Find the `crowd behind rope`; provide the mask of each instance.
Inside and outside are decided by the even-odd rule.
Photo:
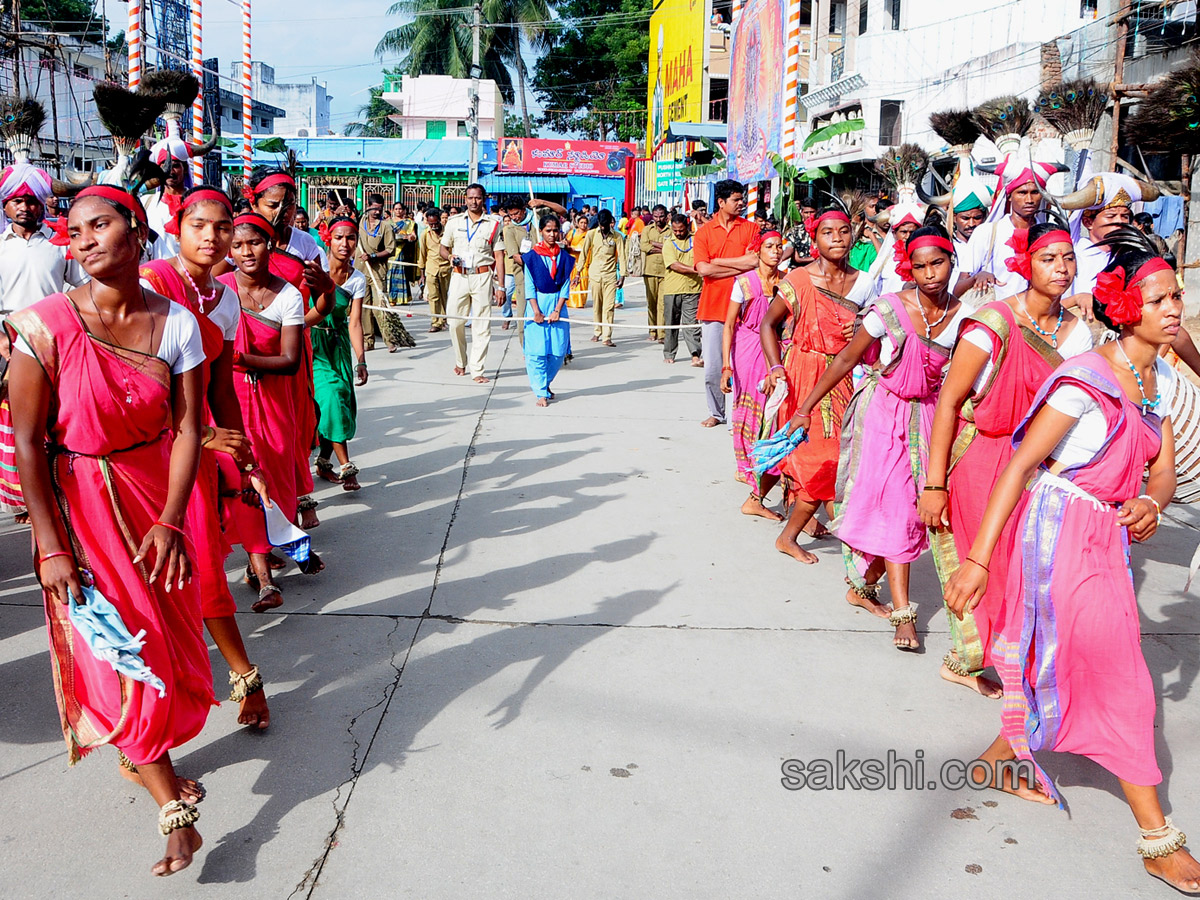
[[[413,342],[395,309],[423,299],[431,308],[430,332],[449,330],[454,373],[485,385],[493,309],[518,330],[535,404],[548,406],[556,374],[573,359],[569,312],[593,303],[592,341],[609,346],[627,278],[644,279],[647,341],[673,364],[682,338],[703,386],[706,427],[731,426],[734,475],[750,489],[741,512],[782,522],[775,548],[804,565],[819,561],[803,544],[837,535],[845,565],[848,603],[886,622],[899,651],[920,649],[908,567],[931,549],[953,631],[941,675],[1002,705],[999,733],[981,758],[1030,760],[1037,775],[990,785],[1040,803],[1063,802],[1034,751],[1078,752],[1118,777],[1141,833],[1138,849],[1149,872],[1187,890],[1200,890],[1200,870],[1160,805],[1154,742],[1155,695],[1141,650],[1127,546],[1151,538],[1176,488],[1172,411],[1180,362],[1200,370],[1200,357],[1182,325],[1181,293],[1170,253],[1131,213],[1143,190],[1130,178],[1105,172],[1071,222],[1045,206],[1047,172],[1006,159],[996,193],[966,177],[940,202],[920,203],[904,182],[879,195],[801,208],[797,226],[744,218],[744,186],[718,182],[714,209],[569,210],[541,198],[501,198],[490,213],[485,189],[471,184],[462,209],[392,207],[368,194],[363,212],[334,196],[312,221],[298,206],[295,177],[280,169],[255,169],[239,199],[189,180],[186,158],[170,157],[160,189],[144,198],[112,184],[78,190],[68,211],[53,210],[49,176],[21,161],[0,176],[6,230],[0,248],[8,390],[0,418],[8,442],[2,495],[32,525],[36,573],[44,589],[59,708],[71,761],[113,743],[121,775],[144,786],[156,801],[167,850],[152,871],[165,876],[188,866],[199,846],[200,785],[175,773],[169,752],[199,733],[214,702],[205,628],[226,662],[239,722],[263,730],[271,723],[263,675],[246,654],[224,565],[240,544],[256,613],[284,605],[275,572],[294,563],[312,577],[325,567],[308,533],[319,524],[313,477],[355,492],[361,488],[349,448],[357,430],[355,390],[369,379],[368,353],[381,338],[393,352]],[[108,605],[142,645],[114,675],[87,623]],[[778,487],[781,511],[767,504]]]

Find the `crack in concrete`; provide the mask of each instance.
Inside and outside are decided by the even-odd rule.
[[[335,818],[334,825],[326,838],[321,852],[290,894],[288,898],[302,896],[307,900],[311,900],[317,888],[320,876],[345,822],[346,812],[375,742],[400,683],[424,621],[431,619],[448,620],[452,617],[432,616],[431,609],[439,585],[452,530],[462,503],[471,462],[476,453],[476,445],[481,434],[483,421],[488,411],[511,341],[507,341],[498,363],[489,389],[464,456],[462,476],[455,503],[450,515],[435,571],[426,608],[420,616],[389,616],[394,619],[394,627],[388,635],[389,646],[401,622],[415,618],[417,622],[400,665],[396,665],[397,651],[393,648],[389,662],[396,676],[385,686],[380,700],[356,714],[350,721],[347,730],[354,742],[350,777],[339,785],[332,802]],[[383,706],[360,762],[358,755],[361,745],[353,730],[360,717]],[[337,806],[345,789],[345,801]]]

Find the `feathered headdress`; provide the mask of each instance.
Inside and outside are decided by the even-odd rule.
[[[1107,106],[1109,98],[1104,88],[1093,79],[1080,79],[1057,84],[1041,92],[1034,104],[1034,112],[1040,115],[1061,134],[1066,142],[1077,151],[1089,150],[1096,127]]]
[[[956,157],[956,164],[949,191],[935,195],[927,194],[922,188],[920,180],[916,186],[917,194],[924,203],[948,211],[956,204],[957,185],[965,177],[972,177],[971,149],[981,133],[973,112],[968,110],[948,110],[930,115],[929,122],[934,131],[949,144]],[[987,191],[987,200],[984,204],[985,209],[991,199],[991,194]],[[972,184],[970,193],[976,191],[976,186]]]
[[[876,163],[876,169],[895,189],[899,195],[907,193],[910,200],[915,196],[915,186],[927,168],[929,160],[928,154],[916,144],[907,143],[896,147],[888,148],[879,158]],[[898,201],[905,202],[903,196],[897,196]]]
[[[135,191],[154,180],[162,177],[162,170],[150,163],[148,150],[137,151],[139,143],[165,109],[168,101],[160,95],[131,91],[124,87],[110,82],[102,82],[95,85],[93,95],[101,122],[112,135],[117,156],[115,164],[102,175],[101,182]]]
[[[165,172],[169,171],[171,161],[176,160],[185,163],[196,157],[202,157],[212,150],[217,140],[215,133],[209,140],[199,144],[191,144],[183,139],[182,118],[195,99],[200,89],[199,81],[188,72],[161,69],[150,72],[143,77],[138,89],[139,93],[155,96],[166,102],[163,115],[166,125],[167,135],[149,148],[150,160]],[[184,185],[189,188],[192,182],[190,168],[185,165]]]
[[[1028,133],[1033,121],[1033,116],[1027,101],[1017,96],[1002,96],[982,103],[972,111],[972,115],[981,132],[994,142],[1002,155],[1016,151],[1023,136]]]
[[[76,174],[68,181],[60,181],[30,162],[30,152],[45,119],[44,107],[36,100],[6,94],[0,96],[0,135],[13,155],[14,163],[0,172],[0,204],[23,194],[32,196],[44,203],[51,194],[64,197],[73,195],[91,183],[91,176]],[[8,223],[0,211],[0,229]]]
[[[1145,149],[1189,155],[1200,153],[1200,52],[1196,52],[1181,66],[1156,82],[1145,99],[1141,101],[1126,122],[1124,139]]]

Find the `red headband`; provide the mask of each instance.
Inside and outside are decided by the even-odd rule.
[[[237,216],[233,222],[234,227],[245,226],[250,226],[258,229],[267,235],[272,241],[275,237],[275,230],[271,223],[264,217],[256,213],[248,212]]]
[[[1099,273],[1093,292],[1093,297],[1104,306],[1107,317],[1115,325],[1135,323],[1141,319],[1141,311],[1144,305],[1144,300],[1141,290],[1137,285],[1143,280],[1153,274],[1163,271],[1174,271],[1166,260],[1160,257],[1154,257],[1138,268],[1127,282],[1124,268],[1119,266],[1111,271]]]
[[[247,198],[252,199],[264,193],[273,187],[282,185],[290,187],[294,192],[297,188],[295,180],[287,174],[282,172],[266,176],[255,186],[247,188]]]
[[[894,250],[895,272],[906,282],[914,281],[910,254],[923,247],[934,247],[944,250],[953,258],[953,247],[950,241],[937,235],[930,234],[921,236],[911,240],[907,245],[903,242],[896,241]]]
[[[1008,270],[1017,274],[1029,281],[1031,277],[1031,263],[1032,255],[1038,250],[1055,243],[1073,243],[1069,233],[1062,230],[1052,230],[1042,235],[1030,246],[1028,242],[1029,229],[1015,229],[1012,237],[1005,244],[1014,250],[1013,256],[1005,262]]]
[[[85,188],[77,196],[78,200],[92,195],[116,203],[127,210],[133,215],[137,222],[144,226],[148,225],[147,215],[144,208],[138,199],[125,190],[109,185],[96,185]]]
[[[178,215],[181,215],[184,210],[200,202],[215,202],[226,208],[232,216],[233,210],[233,203],[224,192],[214,188],[202,188],[191,192],[183,198]]]
[[[780,232],[776,230],[769,230],[758,235],[751,241],[747,248],[747,252],[757,252],[767,240],[772,237],[782,240],[782,236]]]

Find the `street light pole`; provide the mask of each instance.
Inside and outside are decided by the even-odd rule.
[[[470,184],[479,180],[479,148],[478,143],[479,121],[479,92],[481,71],[480,56],[481,0],[475,0],[473,7],[471,84],[470,93],[470,109],[468,127],[470,143],[469,170]]]

